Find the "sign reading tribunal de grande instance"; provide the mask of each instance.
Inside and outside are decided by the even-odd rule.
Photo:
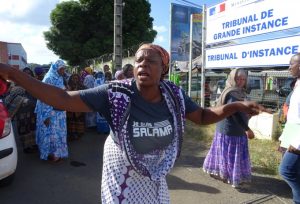
[[[275,37],[274,32],[293,28],[300,26],[300,21],[297,20],[297,7],[294,0],[288,0],[284,1],[276,0],[269,0],[259,1],[247,0],[251,3],[235,8],[231,7],[236,0],[230,0],[213,7],[208,8],[207,19],[207,31],[206,40],[207,44],[223,42],[227,42],[230,46],[208,49],[206,51],[206,68],[234,67],[247,66],[256,66],[281,65],[288,64],[290,56],[298,52],[300,43],[300,36],[287,36],[284,38],[273,39],[264,41],[263,40],[253,43],[238,44],[236,39],[254,36],[261,34],[272,33]],[[221,5],[222,9],[215,9]]]

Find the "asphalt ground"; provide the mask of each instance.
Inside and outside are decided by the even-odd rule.
[[[80,140],[74,141],[69,143],[69,158],[59,164],[54,165],[40,160],[38,154],[24,154],[19,147],[19,159],[18,166],[14,182],[9,186],[0,189],[0,204],[24,204],[22,203],[34,204],[100,204],[100,198],[102,159],[103,146],[105,139],[105,135],[99,135],[93,130],[89,130]],[[292,204],[290,187],[283,180],[266,175],[253,174],[252,184],[247,188],[240,190],[236,190],[229,185],[213,178],[203,172],[201,168],[206,154],[209,147],[186,137],[184,140],[182,153],[175,166],[167,177],[171,200],[171,204],[240,204],[238,203],[253,204],[263,203],[270,204]]]
[[[290,187],[280,178],[277,178],[273,176],[257,174],[254,172],[252,176],[252,182],[244,188],[238,190],[221,181],[211,177],[202,170],[202,165],[209,147],[208,147],[193,139],[185,138],[184,140],[182,153],[175,166],[175,167],[167,178],[171,197],[171,203],[176,204],[194,204],[198,203],[211,204],[242,204],[240,203],[249,204],[256,204],[260,203],[271,204],[293,204]]]

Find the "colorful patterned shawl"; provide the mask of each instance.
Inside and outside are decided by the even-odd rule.
[[[160,86],[164,100],[166,100],[168,108],[173,116],[174,128],[174,137],[171,143],[164,149],[158,149],[146,154],[141,154],[136,152],[130,140],[129,133],[127,129],[127,125],[130,112],[131,102],[131,97],[133,93],[132,81],[126,80],[114,82],[109,85],[108,94],[110,104],[112,121],[113,125],[112,130],[115,137],[115,141],[126,154],[128,160],[136,171],[140,174],[148,177],[155,181],[159,181],[160,177],[166,176],[173,166],[177,157],[179,156],[181,148],[185,121],[185,110],[184,99],[182,93],[178,87],[169,81],[161,81]]]

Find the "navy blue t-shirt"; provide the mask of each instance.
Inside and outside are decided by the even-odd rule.
[[[170,144],[174,135],[173,119],[165,100],[155,103],[148,102],[142,98],[137,89],[134,81],[132,85],[134,93],[131,99],[131,106],[128,124],[128,128],[132,143],[137,152],[142,153],[146,153],[159,148],[163,148]],[[107,95],[108,83],[103,85],[90,89],[80,91],[81,98],[91,109],[100,113],[104,116],[110,125],[112,125],[112,121],[109,109],[108,93]],[[190,113],[198,109],[198,105],[194,102],[183,92],[185,104],[186,113]]]
[[[232,115],[220,121],[216,124],[216,131],[224,134],[228,136],[244,136],[246,135],[245,131],[248,130],[249,130],[248,123],[248,118],[246,114],[242,112],[237,112]],[[228,104],[239,100],[233,96],[231,96],[230,94],[226,96],[225,102]]]

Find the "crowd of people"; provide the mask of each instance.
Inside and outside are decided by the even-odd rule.
[[[12,81],[8,83],[8,91],[1,97],[9,112],[10,116],[14,122],[24,153],[40,153],[40,158],[51,163],[58,163],[68,157],[68,142],[80,139],[84,134],[86,129],[90,127],[95,127],[99,120],[95,113],[89,113],[66,111],[58,109],[39,100],[34,97],[17,83]],[[66,69],[66,63],[62,60],[58,60],[51,65],[48,71],[42,67],[37,67],[33,69],[26,67],[21,71],[42,82],[59,88],[66,91],[77,91],[95,87],[104,83],[108,83],[111,78],[105,76],[104,71],[94,72],[91,67],[87,67],[79,73],[67,74]],[[99,133],[108,134],[110,130],[107,121],[107,125],[105,131],[98,130]],[[103,69],[108,73],[110,72],[109,66],[105,65]],[[102,123],[106,121],[103,117]]]
[[[84,133],[85,128],[94,127],[98,124],[106,122],[110,133],[104,145],[101,193],[102,203],[170,203],[166,176],[171,170],[180,154],[186,118],[198,125],[217,123],[214,138],[210,149],[203,164],[203,170],[209,174],[237,188],[243,183],[251,181],[251,167],[248,146],[248,139],[254,138],[254,133],[248,126],[249,117],[268,110],[254,101],[249,101],[246,96],[247,73],[242,69],[235,69],[231,71],[226,82],[226,86],[219,99],[216,107],[203,108],[189,98],[182,89],[164,78],[169,72],[169,53],[160,46],[152,44],[142,44],[136,52],[134,65],[126,64],[121,70],[117,70],[113,77],[112,73],[106,64],[101,72],[94,73],[90,67],[86,67],[81,74],[72,74],[69,78],[67,83],[64,82],[65,63],[61,60],[53,63],[42,81],[36,80],[27,69],[22,72],[5,64],[0,64],[0,77],[6,80],[11,80],[19,89],[17,96],[24,97],[19,99],[11,95],[12,89],[7,95],[8,105],[15,98],[14,106],[10,108],[11,114],[21,114],[22,105],[26,94],[33,98],[35,106],[33,117],[36,124],[36,129],[32,128],[25,134],[35,132],[36,137],[35,144],[24,143],[24,148],[37,146],[40,153],[40,159],[59,162],[68,156],[67,135],[75,139],[80,138]],[[289,109],[286,126],[281,139],[281,144],[286,150],[280,168],[280,173],[292,188],[295,204],[300,203],[299,192],[299,159],[300,143],[296,132],[291,135],[291,129],[299,127],[299,99],[296,82]],[[292,57],[290,69],[293,76],[300,78],[300,54]],[[22,128],[17,128],[20,133]]]

